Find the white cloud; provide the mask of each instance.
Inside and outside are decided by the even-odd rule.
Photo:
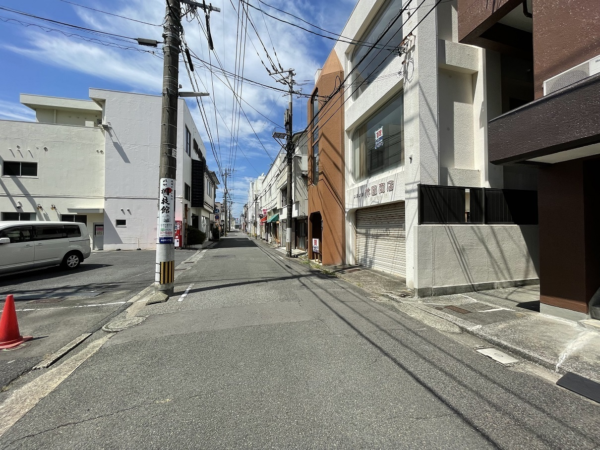
[[[284,111],[288,101],[287,95],[247,83],[235,87],[253,108],[242,102],[242,106],[252,126],[242,114],[238,117],[238,107],[229,88],[222,83],[226,77],[217,72],[211,80],[210,72],[199,61],[194,61],[200,90],[210,92],[211,100],[204,99],[211,134],[217,147],[217,122],[221,151],[218,155],[223,167],[232,165],[235,145],[231,145],[231,131],[238,132],[237,145],[235,193],[237,197],[247,190],[247,181],[241,181],[247,176],[255,177],[269,170],[269,165],[281,148],[271,137],[275,125],[256,112],[254,108],[278,124],[282,124]],[[124,90],[152,93],[159,93],[162,87],[162,59],[149,54],[117,49],[75,39],[52,33],[43,33],[27,27],[16,45],[4,45],[10,50],[38,61],[70,70],[75,74],[95,77],[122,85]],[[297,82],[309,81],[302,89],[307,93],[311,92],[315,70],[322,65],[323,54],[327,54],[334,45],[333,41],[321,40],[301,30],[261,15],[259,11],[249,8],[251,18],[273,60],[278,64],[272,46],[276,48],[279,60],[284,69],[294,68]],[[209,52],[205,35],[196,21],[183,20],[185,39],[191,50],[204,60],[217,66],[216,53],[227,71],[236,72],[237,13],[232,5],[240,6],[241,2],[213,1],[222,10],[211,14],[211,29],[216,52]],[[355,0],[335,0],[324,2],[268,0],[273,5],[314,21],[323,28],[340,31],[347,19]],[[163,28],[137,23],[72,6],[83,26],[121,35],[161,40]],[[164,0],[131,0],[127,2],[110,1],[89,5],[118,14],[154,24],[162,24],[165,12]],[[263,66],[263,61],[270,69],[268,60],[252,26],[248,23],[246,46],[243,61],[244,77],[271,86],[286,89],[270,77]],[[207,158],[211,169],[217,170],[206,130],[195,102],[188,103],[207,149]],[[306,99],[294,99],[295,130],[306,123]],[[181,63],[179,81],[187,91],[192,89],[185,66]],[[0,102],[0,114],[24,115],[22,110],[3,107]],[[293,22],[298,21],[261,5],[265,11]],[[213,100],[220,114],[216,122]],[[145,49],[136,45],[118,41],[119,44]],[[200,13],[200,22],[204,25],[204,15]],[[237,84],[229,76],[231,87]],[[157,55],[162,56],[162,49],[157,49]],[[260,137],[261,142],[255,137],[254,130]],[[96,36],[107,41],[111,38]]]
[[[8,120],[25,121],[35,121],[35,112],[29,108],[19,103],[11,102],[10,101],[0,100],[0,119]]]

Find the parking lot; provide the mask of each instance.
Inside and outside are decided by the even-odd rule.
[[[14,350],[0,350],[0,388],[40,362],[44,357],[56,351],[83,333],[95,331],[109,318],[118,313],[133,296],[154,282],[155,251],[114,251],[93,253],[77,270],[69,271],[56,267],[0,276],[0,297],[4,300],[9,293],[14,295],[21,334],[33,336],[34,339]],[[176,266],[195,253],[195,250],[177,250],[175,254]]]

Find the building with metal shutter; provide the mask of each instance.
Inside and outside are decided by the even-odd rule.
[[[383,206],[360,209],[356,214],[356,256],[358,264],[384,272],[402,277],[406,277],[406,243],[404,201]]]
[[[345,242],[345,261],[404,278],[417,295],[424,296],[538,282],[538,257],[536,203],[537,169],[523,166],[498,167],[489,163],[487,156],[487,122],[511,104],[500,97],[509,84],[498,85],[498,80],[485,77],[487,71],[500,67],[504,56],[459,43],[456,17],[458,1],[450,1],[404,11],[400,8],[407,2],[359,0],[341,35],[363,42],[380,42],[396,50],[388,51],[337,41],[334,50],[341,67],[349,69],[344,80],[345,100],[341,119],[344,153],[344,180],[345,232],[340,234]],[[321,208],[322,222],[327,223],[332,213],[326,208]],[[330,96],[333,91],[320,89],[319,96]],[[320,109],[330,111],[337,108],[327,108],[326,102]],[[506,69],[521,67],[507,63]],[[319,116],[319,127],[325,123]]]

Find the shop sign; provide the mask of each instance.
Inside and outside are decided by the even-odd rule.
[[[174,238],[174,213],[175,203],[174,199],[175,193],[175,180],[168,178],[161,178],[159,184],[160,188],[159,203],[159,219],[158,236],[159,244],[173,244]]]
[[[378,128],[380,129],[375,130],[375,149],[377,149],[383,146],[383,127]]]
[[[317,239],[313,238],[312,241],[313,253],[320,253],[319,248],[319,243],[320,245],[319,239]]]

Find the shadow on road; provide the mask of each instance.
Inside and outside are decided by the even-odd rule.
[[[258,247],[255,243],[250,240],[246,238],[231,238],[227,238],[221,239],[215,247],[216,248],[236,248],[247,247],[245,248]]]
[[[13,284],[16,282],[27,282],[44,280],[49,279],[53,279],[60,276],[64,276],[74,274],[79,274],[92,271],[101,268],[113,266],[110,264],[102,264],[84,263],[74,270],[68,270],[58,266],[35,269],[30,271],[17,273],[6,274],[0,276],[0,287]]]

